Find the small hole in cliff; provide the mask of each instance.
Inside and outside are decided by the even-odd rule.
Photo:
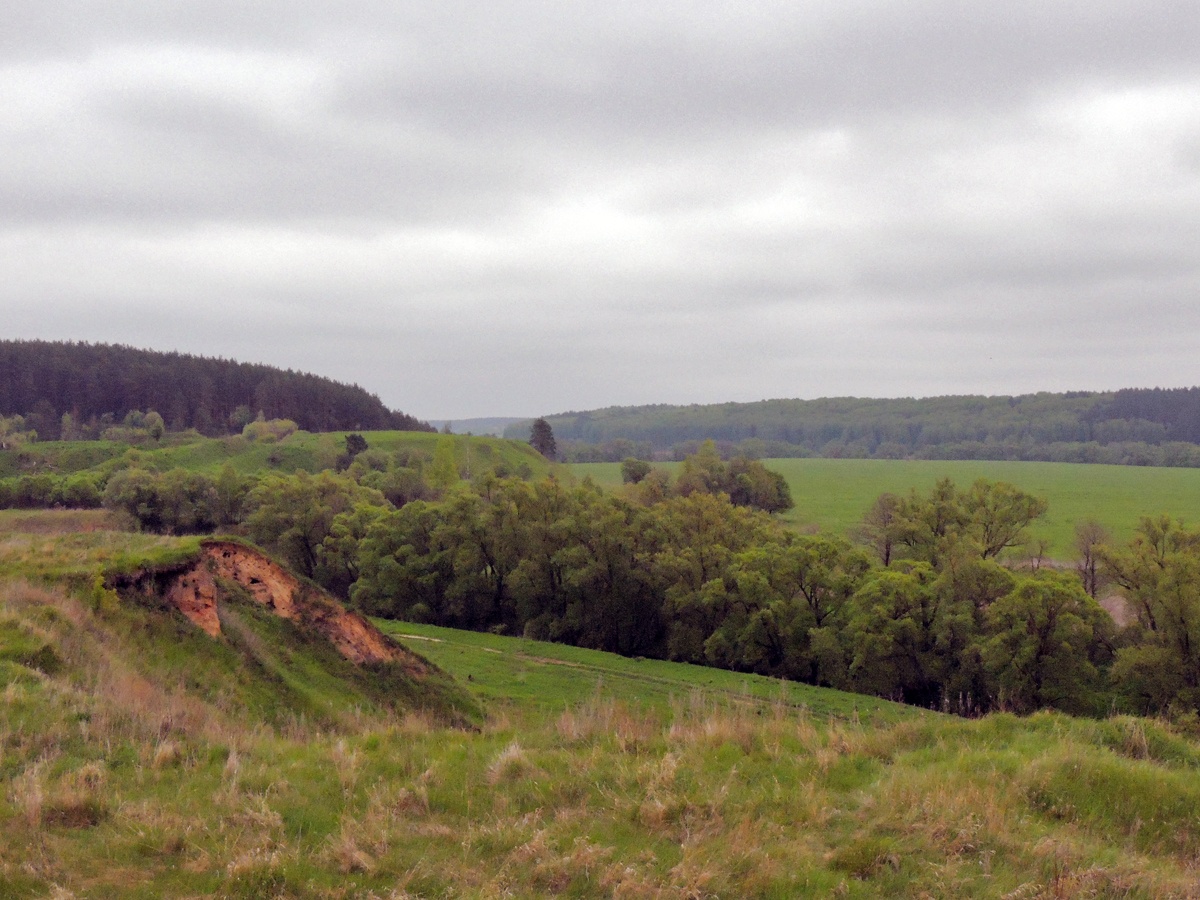
[[[249,584],[253,585],[262,584],[261,580],[255,577],[249,577]]]

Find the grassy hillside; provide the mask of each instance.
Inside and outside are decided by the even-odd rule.
[[[926,715],[922,710],[869,697],[705,667],[647,659],[635,659],[564,645],[417,624],[375,620],[379,626],[459,678],[467,680],[473,693],[492,708],[538,708],[552,712],[590,701],[599,693],[665,713],[697,690],[712,701],[718,699],[757,710],[766,705],[781,705],[792,710],[803,710],[822,718],[831,716],[863,723],[890,724]]]
[[[798,528],[819,528],[844,532],[856,524],[881,492],[904,493],[913,488],[924,492],[940,478],[949,477],[963,488],[978,478],[1006,481],[1048,500],[1048,512],[1031,530],[1031,536],[1047,540],[1052,558],[1071,557],[1075,524],[1092,518],[1106,526],[1118,541],[1128,541],[1140,516],[1167,513],[1194,525],[1200,518],[1200,470],[1188,469],[1031,462],[979,461],[913,461],[810,459],[779,459],[767,461],[768,467],[786,476],[796,506],[782,518]],[[615,487],[621,483],[620,464],[611,463],[572,464],[568,469],[580,476],[588,475],[604,486]]]
[[[345,446],[346,431],[317,434],[299,431],[277,442],[254,442],[239,436],[220,438],[205,438],[193,435],[167,435],[161,445],[146,442],[137,446],[107,441],[69,442],[40,442],[24,445],[20,450],[0,451],[0,478],[51,471],[59,475],[107,469],[133,460],[143,468],[164,471],[175,468],[214,474],[227,464],[243,475],[274,471],[289,473],[299,470],[314,472],[334,467]],[[546,471],[549,463],[526,443],[485,436],[443,435],[422,432],[380,431],[362,433],[371,449],[392,453],[401,450],[415,451],[432,457],[439,441],[451,441],[461,467],[490,468],[501,462],[513,472],[526,470],[536,474]]]
[[[1048,714],[967,721],[870,699],[729,673],[403,623],[383,623],[464,684],[487,712],[481,728],[450,728],[434,712],[388,707],[398,685],[347,677],[285,623],[236,605],[226,641],[211,641],[180,618],[99,592],[61,587],[115,555],[148,559],[183,550],[169,540],[148,545],[105,530],[99,516],[7,514],[0,527],[0,896],[9,897],[693,897],[1182,897],[1195,896],[1195,860],[1200,850],[1200,744],[1160,723],[1124,718],[1095,722]]]

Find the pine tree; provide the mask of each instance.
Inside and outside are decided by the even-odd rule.
[[[538,418],[532,423],[531,434],[529,442],[531,446],[549,460],[556,460],[557,456],[556,442],[550,424],[543,418]]]

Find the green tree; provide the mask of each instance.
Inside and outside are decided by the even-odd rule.
[[[1142,519],[1130,544],[1124,548],[1097,548],[1103,576],[1120,589],[1137,619],[1117,654],[1112,672],[1123,694],[1140,710],[1157,713],[1171,707],[1200,711],[1200,531],[1188,529],[1166,516]]]
[[[455,486],[461,480],[456,459],[454,437],[446,436],[438,439],[436,444],[432,461],[428,473],[430,482],[434,488],[444,492]]]
[[[451,549],[442,542],[441,528],[443,517],[439,506],[417,499],[398,510],[387,510],[369,525],[357,548],[359,576],[350,589],[350,598],[355,605],[371,614],[437,624],[462,626],[467,623],[455,615],[447,600],[447,593],[454,577]]]
[[[1098,672],[1095,662],[1108,616],[1084,590],[1076,577],[1064,572],[1042,572],[1022,580],[1012,592],[993,603],[988,612],[990,637],[983,650],[983,660],[995,687],[1000,705],[1023,713],[1049,706],[1073,712],[1094,712]]]
[[[142,427],[146,429],[147,434],[155,441],[160,441],[165,432],[165,424],[161,415],[157,411],[151,410],[144,415]]]
[[[1111,543],[1111,536],[1106,528],[1094,520],[1090,520],[1076,524],[1075,531],[1076,568],[1085,589],[1090,596],[1097,598],[1100,592],[1105,586],[1105,579],[1101,568],[1100,553],[1101,548]]]
[[[241,521],[247,497],[251,488],[251,480],[240,476],[228,461],[221,469],[214,483],[216,494],[216,514],[218,524],[225,526],[234,525]]]
[[[958,490],[950,479],[942,478],[926,496],[914,490],[907,496],[894,501],[881,498],[869,514],[873,521],[864,523],[863,534],[891,560],[897,557],[927,562],[940,570],[946,561],[965,549],[984,558],[993,558],[1024,541],[1028,526],[1046,511],[1046,502],[1005,483],[979,479],[965,492]]]
[[[220,521],[218,491],[212,478],[178,468],[165,473],[151,473],[136,467],[115,473],[108,481],[104,494],[104,506],[126,513],[144,530],[168,533],[203,533],[212,531]]]
[[[633,457],[626,457],[621,464],[622,481],[626,484],[639,484],[650,472],[652,467],[650,463]]]
[[[714,441],[706,440],[696,452],[684,458],[676,482],[675,489],[679,495],[685,497],[698,492],[710,494],[728,493],[728,470],[721,458]]]
[[[602,494],[593,486],[584,485],[577,489],[569,528],[570,540],[557,556],[563,567],[563,586],[567,604],[560,628],[562,637],[587,646],[630,655],[663,655],[662,589],[652,567],[656,546],[649,524],[654,513],[632,502]]]
[[[751,507],[770,513],[778,513],[792,508],[794,504],[787,481],[782,474],[767,469],[762,462],[744,457],[734,457],[729,463],[725,489],[734,505]]]
[[[557,447],[552,428],[545,418],[538,418],[532,423],[529,444],[544,457],[552,461],[557,460]]]
[[[865,515],[862,521],[854,530],[853,535],[856,542],[870,548],[885,567],[890,566],[895,546],[900,541],[898,511],[902,500],[897,495],[885,492],[877,498]]]
[[[374,524],[388,514],[388,508],[375,502],[357,502],[349,509],[339,513],[332,520],[329,530],[316,551],[317,561],[314,570],[314,579],[332,593],[343,598],[349,598],[352,585],[357,581],[361,573],[360,559],[361,555],[360,546]]]
[[[969,521],[969,533],[978,546],[983,558],[996,558],[1005,550],[1019,545],[1024,539],[1027,527],[1046,512],[1047,504],[1045,500],[1029,494],[1008,483],[978,479],[961,499]]]
[[[336,465],[337,471],[344,471],[362,454],[368,450],[368,443],[362,435],[357,433],[352,433],[345,436],[345,451],[337,458]]]
[[[704,643],[720,623],[723,612],[719,603],[713,603],[713,592],[724,589],[731,561],[735,554],[765,541],[776,529],[775,523],[763,513],[732,505],[726,495],[695,492],[685,496],[671,498],[650,508],[650,534],[657,546],[653,563],[654,576],[664,588],[663,616],[668,623],[669,653],[673,659],[702,663],[705,659]]]
[[[16,415],[9,417],[0,416],[0,450],[9,450],[16,449],[26,443],[37,442],[37,433],[29,427],[23,416]]]
[[[823,639],[845,625],[841,615],[847,602],[858,589],[870,565],[867,554],[842,539],[826,535],[786,536],[782,539],[767,541],[740,552],[732,561],[726,583],[714,581],[706,599],[710,604],[719,604],[723,620],[704,644],[708,661],[727,667],[822,684],[838,682],[845,667],[843,653]]]
[[[849,619],[844,634],[851,656],[849,671],[854,689],[923,706],[934,706],[942,703],[943,661],[938,651],[938,635],[942,621],[942,597],[937,590],[935,572],[927,562],[917,562],[878,571],[864,583],[853,599]]]
[[[335,518],[361,502],[382,506],[387,503],[378,492],[360,486],[350,479],[325,471],[314,476],[300,470],[294,476],[274,476],[261,480],[250,494],[248,501],[251,511],[246,521],[247,530],[252,539],[278,554],[297,571],[310,579],[316,575],[320,561],[319,548],[331,532]]]

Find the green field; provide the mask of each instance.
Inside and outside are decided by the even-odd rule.
[[[874,500],[883,492],[905,493],[911,489],[928,490],[939,478],[948,477],[964,488],[978,478],[1006,481],[1049,501],[1047,514],[1031,529],[1031,537],[1047,540],[1050,557],[1062,559],[1071,558],[1075,524],[1092,518],[1106,526],[1118,542],[1128,540],[1141,516],[1165,513],[1194,525],[1200,520],[1200,469],[1162,468],[1034,462],[976,461],[917,461],[806,459],[766,460],[768,467],[786,476],[796,507],[781,518],[795,527],[826,529],[844,533],[859,521]],[[614,463],[571,464],[568,468],[581,477],[586,475],[607,488],[621,485],[620,464]],[[673,472],[678,464],[659,464]]]
[[[929,714],[919,709],[869,697],[718,669],[649,659],[631,659],[603,652],[550,643],[417,624],[376,620],[376,625],[468,684],[479,699],[491,705],[559,712],[602,695],[667,713],[672,705],[697,693],[706,699],[758,707],[778,704],[824,718],[830,716],[867,723],[892,723]]]

